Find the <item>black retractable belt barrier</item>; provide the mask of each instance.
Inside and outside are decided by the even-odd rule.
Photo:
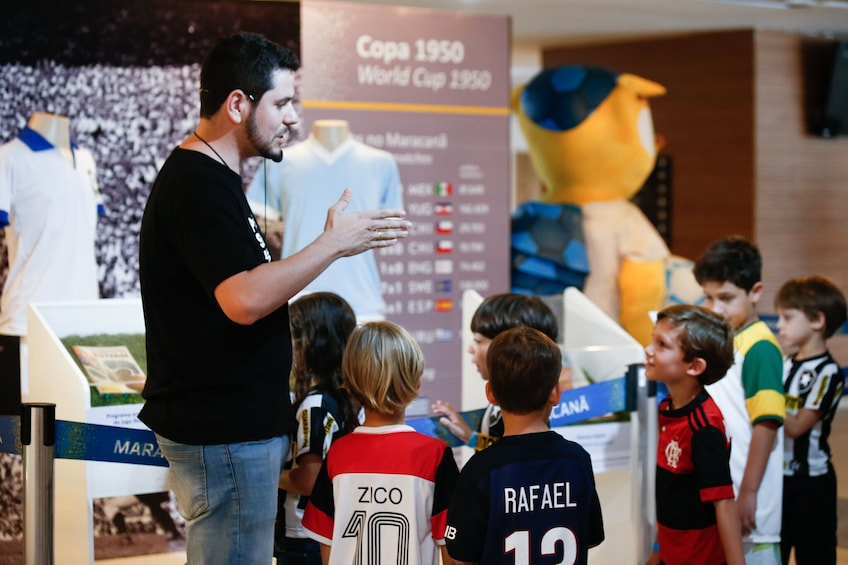
[[[53,517],[54,509],[54,457],[56,433],[55,404],[32,403],[23,405],[21,420],[21,438],[24,478],[24,565],[54,565]]]

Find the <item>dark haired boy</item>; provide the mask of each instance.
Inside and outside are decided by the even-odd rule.
[[[505,330],[520,326],[527,326],[538,330],[556,342],[559,328],[557,319],[550,307],[537,296],[514,293],[502,293],[488,296],[476,309],[471,320],[472,342],[469,349],[474,364],[483,380],[489,381],[489,371],[486,358],[489,345],[495,337]],[[478,451],[486,448],[499,439],[503,434],[504,425],[501,416],[500,407],[490,403],[485,409],[478,429],[474,432],[450,403],[439,400],[431,407],[435,413],[444,415],[439,421],[456,436]]]
[[[488,448],[475,454],[462,469],[449,508],[445,538],[449,555],[458,563],[485,563],[490,564],[541,563],[543,556],[551,562],[586,564],[589,550],[604,541],[603,521],[590,458],[584,448],[549,429],[548,422],[551,410],[560,400],[561,351],[557,344],[538,330],[527,327],[518,327],[500,332],[488,346],[487,361],[489,372],[486,393],[490,403],[500,406],[504,427],[504,436]]]
[[[724,318],[734,332],[734,349],[735,361],[724,378],[706,388],[724,415],[727,434],[731,440],[731,471],[742,528],[746,560],[749,564],[776,565],[780,562],[780,551],[783,433],[782,426],[785,414],[782,379],[783,362],[781,349],[773,333],[758,317],[757,306],[764,290],[761,279],[762,261],[758,248],[747,240],[736,236],[723,238],[713,243],[695,263],[693,272],[705,295],[706,307]]]
[[[793,546],[795,551],[795,562],[799,565],[832,565],[836,563],[837,525],[837,486],[828,441],[834,416],[844,388],[844,378],[839,365],[827,350],[826,340],[847,321],[846,300],[841,290],[829,278],[816,275],[792,279],[782,284],[775,299],[780,340],[786,349],[792,352],[784,361],[784,385],[786,392],[786,407],[783,479],[783,515],[781,535],[781,551],[783,563],[787,565]]]
[[[733,336],[728,324],[719,316],[699,306],[677,305],[659,311],[651,342],[646,349],[646,379],[666,383],[669,393],[660,403],[656,474],[657,550],[649,560],[648,564],[683,565],[699,565],[744,564],[744,558],[739,517],[735,507],[733,486],[729,468],[730,444],[725,434],[723,415],[704,387],[722,378],[733,362]]]

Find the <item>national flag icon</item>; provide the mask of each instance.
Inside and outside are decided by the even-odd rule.
[[[434,271],[436,274],[445,275],[453,273],[453,261],[449,259],[442,259],[434,261]]]
[[[435,310],[438,312],[449,312],[453,310],[453,301],[450,299],[437,299],[435,302]]]
[[[453,231],[453,222],[449,220],[441,220],[436,222],[435,229],[436,233],[443,234],[451,234]]]
[[[453,249],[453,242],[450,240],[439,240],[436,245],[436,253],[447,254],[452,253]]]
[[[443,293],[452,292],[452,279],[441,279],[434,282],[434,287],[436,292]]]
[[[453,205],[449,203],[440,202],[442,203],[436,203],[434,207],[434,213],[437,215],[451,215],[453,212]]]
[[[452,195],[452,184],[447,182],[439,182],[434,185],[434,192],[436,196],[448,196]]]

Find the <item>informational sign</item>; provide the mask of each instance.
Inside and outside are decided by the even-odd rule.
[[[461,326],[461,293],[472,288],[484,296],[509,290],[509,206],[510,202],[509,87],[510,20],[506,17],[398,7],[304,0],[301,5],[301,35],[303,127],[308,131],[313,121],[321,119],[344,119],[357,140],[392,153],[399,167],[407,216],[415,224],[411,235],[400,244],[378,253],[383,295],[388,305],[387,316],[410,331],[421,345],[427,361],[421,399],[413,405],[419,414],[429,410],[429,400],[442,399],[459,406],[462,355],[461,332],[471,330]]]

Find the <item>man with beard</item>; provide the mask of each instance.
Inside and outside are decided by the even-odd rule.
[[[274,262],[244,195],[240,169],[242,160],[258,155],[280,162],[288,130],[299,118],[292,104],[298,59],[292,52],[255,34],[242,33],[220,40],[203,61],[200,78],[200,120],[196,130],[169,155],[153,184],[141,224],[139,261],[142,299],[146,327],[147,381],[143,394],[146,401],[139,418],[154,431],[169,466],[169,482],[186,522],[188,563],[243,565],[271,563],[277,486],[292,420],[288,383],[291,364],[291,345],[287,301],[336,259],[394,244],[409,233],[404,210],[344,211],[352,195],[347,189],[329,210],[323,232],[299,254]]]

